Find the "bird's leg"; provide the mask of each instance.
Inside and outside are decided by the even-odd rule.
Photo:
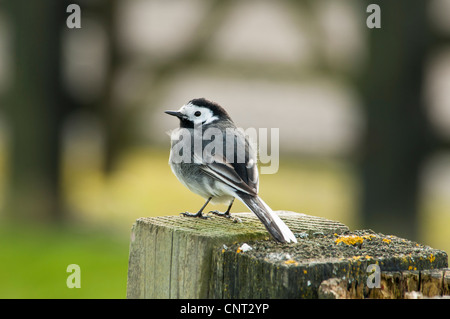
[[[196,214],[187,212],[181,213],[180,214],[187,217],[196,217],[204,219],[211,218],[207,216],[204,216],[202,213],[204,209],[208,204],[212,198],[213,197],[209,197],[205,203]]]
[[[222,213],[216,210],[212,211],[209,212],[215,215],[231,219],[236,223],[237,222],[241,222],[241,220],[237,217],[235,217],[231,216],[230,211],[233,204],[235,198],[233,197],[227,209],[224,213]]]

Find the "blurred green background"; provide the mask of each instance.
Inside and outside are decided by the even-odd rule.
[[[280,165],[277,174],[260,175],[260,195],[275,210],[289,210],[339,220],[353,229],[370,228],[378,232],[406,237],[448,252],[450,247],[450,4],[448,0],[380,1],[334,0],[270,1],[144,0],[124,1],[0,0],[0,298],[125,298],[129,235],[133,223],[138,217],[177,214],[183,211],[196,211],[204,200],[185,189],[172,174],[168,165],[169,140],[167,132],[179,124],[162,112],[167,109],[177,109],[192,98],[205,97],[224,106],[239,127],[280,128]],[[381,9],[381,29],[369,29],[365,23],[371,13],[365,12],[370,3],[378,3]],[[67,268],[72,263],[81,267],[81,288],[66,288]],[[68,28],[67,21],[74,22],[72,12],[65,12],[70,3],[79,4],[82,28]],[[233,212],[247,211],[241,203],[236,203]]]

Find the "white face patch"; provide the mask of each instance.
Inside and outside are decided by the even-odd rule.
[[[184,105],[179,109],[179,113],[180,112],[187,116],[187,118],[195,124],[197,125],[199,124],[203,124],[203,125],[211,123],[218,119],[218,117],[214,115],[212,111],[208,108],[203,107],[194,105],[189,103],[189,104]]]

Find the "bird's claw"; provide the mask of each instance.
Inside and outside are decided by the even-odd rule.
[[[194,213],[187,212],[183,212],[179,214],[186,217],[194,217],[204,219],[208,219],[212,217],[204,215],[200,212],[194,214]]]
[[[216,210],[215,210],[208,212],[210,213],[218,216],[227,218],[231,220],[235,223],[240,223],[243,221],[240,218],[232,216],[229,212],[225,212],[223,213]]]

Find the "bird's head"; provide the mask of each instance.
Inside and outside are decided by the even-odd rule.
[[[213,123],[218,121],[227,120],[232,121],[228,114],[221,106],[216,103],[209,101],[204,98],[198,98],[190,101],[186,104],[181,107],[178,111],[165,111],[165,113],[174,116],[178,117],[180,120],[180,127],[194,127],[194,125],[205,125]]]

